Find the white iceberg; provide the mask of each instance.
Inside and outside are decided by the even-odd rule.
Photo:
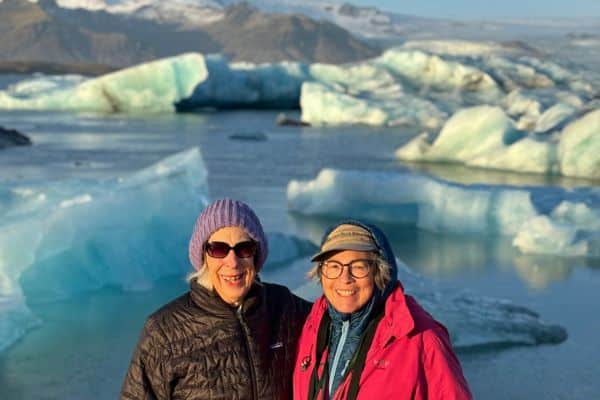
[[[412,161],[455,162],[470,166],[513,171],[552,174],[596,179],[600,178],[600,110],[592,111],[567,124],[562,131],[554,131],[553,135],[545,136],[525,133],[516,129],[514,122],[498,107],[481,106],[460,110],[448,120],[435,140],[431,144],[426,136],[418,136],[395,152],[399,159]],[[549,116],[548,118],[565,122],[566,116]],[[571,117],[574,112],[571,108],[567,113]]]
[[[585,177],[600,178],[600,108],[586,114],[565,127],[562,133],[558,147],[558,155],[560,162],[560,169],[561,173],[567,176],[578,176]]]
[[[512,235],[520,230],[522,222],[537,216],[529,191],[513,188],[492,187],[483,185],[469,186],[454,184],[424,176],[407,173],[363,172],[323,169],[314,180],[305,182],[293,180],[289,182],[287,190],[288,208],[295,212],[306,215],[321,215],[339,217],[358,217],[380,222],[395,224],[410,224],[429,231],[467,233],[476,233],[489,232],[502,235]]]
[[[515,55],[528,54],[531,50],[525,47],[519,47],[519,42],[513,45],[500,43],[491,41],[474,41],[454,39],[421,39],[419,40],[410,40],[402,44],[402,48],[407,49],[420,50],[440,55],[464,56],[469,55],[473,56],[477,55],[500,54]]]
[[[81,82],[77,80],[65,80],[59,83],[54,78],[40,77],[37,83],[30,82],[26,91],[21,85],[7,91],[0,91],[0,109],[58,110],[109,112],[144,112],[174,111],[177,102],[190,96],[197,85],[206,79],[207,73],[204,58],[201,54],[190,53],[178,56],[146,63]]]
[[[307,64],[288,62],[256,64],[250,63],[230,63],[221,55],[204,55],[191,53],[139,65],[93,79],[44,77],[19,83],[0,93],[0,109],[75,110],[106,112],[133,112],[186,111],[202,108],[230,109],[241,108],[287,109],[300,107],[302,120],[314,125],[366,124],[380,126],[406,125],[439,129],[450,115],[466,107],[480,105],[499,106],[512,118],[519,118],[517,125],[521,130],[545,131],[555,126],[594,99],[598,90],[594,83],[586,81],[578,72],[569,70],[554,63],[508,53],[502,56],[487,53],[488,44],[471,43],[474,50],[481,44],[481,51],[487,55],[462,55],[435,54],[407,47],[390,48],[380,56],[369,60],[343,65]],[[545,113],[560,102],[572,108],[559,106],[551,112]]]
[[[387,87],[379,90],[371,91],[363,90],[360,94],[351,92],[356,88],[347,88],[339,85],[333,86],[315,82],[303,83],[300,102],[302,111],[301,119],[313,125],[339,125],[360,124],[378,126],[420,126],[428,128],[438,128],[447,117],[447,114],[440,110],[430,101],[403,92],[401,87]]]
[[[379,57],[359,63],[343,66],[331,66],[315,65],[311,66],[311,75],[315,82],[304,82],[300,101],[303,121],[316,125],[363,124],[381,126],[397,126],[401,125],[425,127],[430,129],[439,128],[448,116],[447,110],[455,110],[466,104],[482,102],[498,101],[504,94],[490,76],[474,67],[438,57],[421,51],[398,48],[388,50]]]
[[[411,173],[365,172],[324,169],[311,181],[290,181],[287,189],[288,209],[299,214],[338,217],[355,217],[388,224],[407,224],[429,231],[474,234],[496,234],[513,238],[513,243],[522,253],[547,254],[570,256],[599,257],[600,213],[600,193],[599,189],[522,188],[506,186],[474,185],[461,185]]]

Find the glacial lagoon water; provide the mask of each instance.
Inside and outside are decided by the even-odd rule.
[[[34,146],[0,151],[0,184],[3,188],[32,183],[50,188],[65,182],[103,182],[125,177],[168,156],[197,146],[206,167],[209,198],[228,196],[247,201],[258,213],[267,230],[316,242],[332,217],[305,216],[289,212],[286,193],[289,180],[311,180],[324,168],[390,173],[423,173],[456,183],[573,188],[599,185],[596,181],[477,170],[448,165],[403,164],[394,158],[394,151],[414,137],[418,132],[400,128],[347,127],[343,128],[296,128],[275,126],[276,112],[241,111],[199,114],[131,115],[64,114],[49,112],[0,112],[0,125],[21,130],[32,138]],[[478,311],[485,311],[485,299],[504,299],[538,313],[543,320],[566,328],[568,338],[557,344],[528,345],[506,342],[457,349],[476,399],[588,399],[600,396],[600,383],[597,379],[597,362],[600,358],[599,319],[600,264],[595,259],[522,255],[507,238],[483,234],[439,234],[391,223],[384,226],[400,259],[413,271],[425,277],[431,283],[470,293],[482,300]],[[77,268],[65,266],[60,275],[24,273],[19,280],[27,307],[35,317],[38,324],[0,354],[0,387],[3,399],[115,399],[134,345],[145,317],[160,305],[186,291],[184,265],[180,265],[180,273],[162,276],[150,284],[125,288],[114,284],[82,291],[70,290],[61,299],[43,294],[44,281],[60,288],[59,281],[78,281],[68,274]],[[302,268],[307,259],[301,257],[293,262],[275,264],[264,276],[295,286],[303,285]],[[143,246],[135,245],[127,263],[146,262]],[[128,219],[118,213],[126,232]],[[385,194],[374,191],[372,195],[381,199]],[[183,232],[191,230],[191,226],[181,226]],[[121,261],[114,260],[123,268],[129,267]],[[172,256],[183,264],[186,258]],[[141,198],[139,207],[148,207]]]

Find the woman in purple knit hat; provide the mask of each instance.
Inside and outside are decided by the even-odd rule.
[[[189,246],[189,258],[196,271],[190,277],[190,291],[159,309],[148,318],[132,358],[121,392],[121,399],[289,399],[292,395],[291,381],[297,343],[310,304],[290,292],[286,287],[262,282],[257,277],[268,255],[268,243],[260,222],[250,207],[238,200],[220,199],[207,206],[197,219]]]

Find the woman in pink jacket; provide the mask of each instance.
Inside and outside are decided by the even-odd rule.
[[[377,227],[351,220],[335,225],[325,234],[320,251],[313,258],[315,265],[309,274],[321,283],[324,295],[317,299],[303,327],[294,372],[294,400],[389,399],[472,399],[471,394],[457,358],[452,349],[446,328],[430,316],[411,296],[405,295],[401,284],[397,279],[397,268],[394,255],[385,235]]]

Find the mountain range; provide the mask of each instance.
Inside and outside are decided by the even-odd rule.
[[[201,20],[195,27],[165,18],[161,19],[141,17],[143,10],[137,9],[137,13],[115,13],[101,9],[70,8],[58,5],[54,0],[42,0],[38,2],[23,0],[4,0],[0,5],[0,62],[39,62],[59,64],[98,64],[113,67],[123,67],[154,59],[192,51],[204,53],[224,53],[233,61],[272,62],[286,60],[307,62],[340,63],[355,61],[375,56],[380,52],[378,47],[359,39],[346,30],[327,20],[316,20],[301,14],[282,14],[260,11],[246,3],[228,5],[210,18]]]
[[[335,0],[250,0],[241,3],[236,0],[74,0],[0,0],[0,72],[77,72],[87,74],[97,74],[146,61],[191,51],[226,54],[232,61],[266,62],[291,61],[332,63],[336,64],[361,60],[378,55],[381,49],[415,40],[456,39],[496,40],[510,43],[538,37],[569,38],[600,34],[600,18],[560,19],[459,21],[418,17],[383,11],[375,7],[358,6]]]

